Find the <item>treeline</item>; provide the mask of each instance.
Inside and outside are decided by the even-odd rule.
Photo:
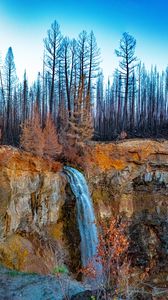
[[[102,140],[110,140],[118,138],[133,137],[168,137],[168,69],[160,74],[157,70],[157,67],[151,67],[151,71],[147,71],[144,64],[141,63],[134,54],[135,52],[136,40],[127,33],[124,33],[120,43],[119,50],[116,50],[116,54],[120,59],[119,68],[115,71],[112,85],[109,81],[107,87],[104,87],[103,78],[103,74],[99,73],[97,81],[97,93],[95,119],[95,138]]]
[[[76,135],[79,141],[82,131],[82,123],[89,124],[85,119],[90,118],[92,107],[92,102],[94,97],[93,92],[93,80],[95,80],[98,69],[100,54],[93,32],[89,33],[82,31],[76,40],[71,40],[67,37],[62,36],[58,23],[55,21],[51,26],[44,41],[44,50],[43,71],[38,74],[36,82],[30,87],[28,83],[26,72],[24,74],[24,78],[22,83],[18,82],[16,74],[13,52],[11,46],[8,50],[4,63],[1,67],[0,74],[0,124],[2,136],[2,142],[19,145],[20,126],[25,120],[33,118],[34,107],[37,106],[40,117],[41,126],[44,127],[45,122],[48,112],[56,125],[58,132],[64,134],[65,131],[71,131],[72,135],[80,128],[80,132]]]
[[[65,144],[80,144],[92,138],[100,140],[111,140],[119,137],[134,136],[159,136],[157,135],[167,136],[168,116],[167,118],[168,102],[168,69],[160,75],[155,66],[149,73],[135,56],[136,41],[130,34],[124,33],[119,46],[119,50],[116,50],[116,54],[120,59],[119,69],[114,72],[113,82],[105,86],[102,73],[99,68],[100,59],[100,52],[93,32],[82,31],[77,38],[72,40],[62,35],[58,23],[54,21],[47,33],[44,43],[44,54],[42,72],[38,72],[37,79],[33,85],[29,86],[26,71],[24,72],[23,82],[19,82],[17,78],[12,47],[9,48],[4,62],[0,64],[0,121],[1,143],[19,145],[22,125],[26,120],[31,120],[35,118],[34,113],[38,108],[40,127],[44,129],[48,115],[52,119],[57,129],[60,143]]]

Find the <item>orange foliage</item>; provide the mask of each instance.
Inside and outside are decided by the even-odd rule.
[[[82,267],[79,271],[79,273],[81,273],[88,278],[92,278],[92,279],[96,278],[97,274],[95,269],[94,262],[92,261],[90,261],[87,265],[86,267]]]
[[[50,115],[48,113],[44,130],[42,130],[40,120],[40,116],[38,112],[38,107],[35,107],[32,119],[29,119],[24,122],[21,127],[22,127],[22,133],[20,139],[20,143],[22,148],[28,152],[30,152],[36,155],[45,157],[49,159],[52,159],[57,157],[57,155],[61,153],[62,148],[58,141],[58,137],[54,123]]]
[[[126,223],[118,222],[117,218],[112,218],[109,223],[101,222],[101,231],[99,235],[99,243],[97,249],[97,256],[92,259],[94,260],[90,262],[84,269],[83,267],[80,271],[86,276],[92,278],[96,277],[96,271],[94,267],[94,261],[101,263],[102,267],[102,275],[104,279],[104,283],[107,289],[110,288],[112,282],[116,282],[119,274],[119,270],[125,262],[125,258],[128,247],[128,240],[125,232],[127,224]]]
[[[12,151],[9,149],[3,147],[2,150],[1,152],[0,150],[0,165],[1,165],[3,166],[7,164],[12,155]]]
[[[79,166],[84,169],[86,170],[89,165],[90,160],[89,162],[88,160],[87,153],[89,151],[86,145],[85,146],[82,150],[77,146],[72,146],[68,145],[64,148],[63,155],[63,159],[67,161],[74,166],[79,167]]]
[[[125,229],[126,231],[126,223],[119,223],[116,218],[112,217],[112,218],[108,224],[103,222],[101,225],[101,232],[99,236],[98,255],[103,267],[103,272],[109,272],[110,274],[117,275],[118,269],[118,264],[122,255],[127,252],[128,246],[128,240],[126,236]]]
[[[62,166],[60,162],[55,162],[53,161],[51,165],[51,171],[56,172],[60,171],[62,168]]]
[[[108,296],[107,299],[114,299],[114,294],[116,298],[123,296],[122,300],[123,299],[134,299],[134,295],[145,292],[143,287],[141,291],[141,289],[145,280],[149,277],[151,266],[147,268],[143,271],[137,274],[131,266],[131,262],[127,258],[127,253],[129,244],[126,232],[127,230],[127,223],[117,220],[117,218],[112,217],[110,221],[101,223],[101,230],[99,236],[99,243],[97,249],[97,255],[93,259],[86,267],[81,269],[80,272],[92,280],[99,278],[100,274],[96,272],[95,267],[95,261],[99,262],[102,266],[102,270],[101,277],[100,288],[103,289]]]
[[[39,115],[37,107],[34,108],[34,113],[33,118],[24,122],[21,127],[22,127],[22,132],[20,140],[21,147],[23,147],[23,149],[36,155],[41,156],[43,155],[44,141],[44,136],[41,128],[40,121],[40,115]]]
[[[44,137],[44,144],[43,155],[47,157],[55,158],[59,153],[60,155],[61,150],[61,146],[58,141],[58,136],[56,130],[56,128],[52,119],[49,113],[47,116],[46,123],[45,127],[43,131]]]

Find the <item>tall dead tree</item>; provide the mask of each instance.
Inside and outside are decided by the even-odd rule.
[[[11,143],[13,142],[12,137],[12,105],[14,89],[16,81],[16,70],[14,60],[13,52],[11,47],[9,47],[5,60],[4,71],[5,92],[6,118],[6,122],[5,131],[6,135],[5,142]]]
[[[91,105],[91,93],[92,83],[92,79],[97,77],[98,75],[100,59],[100,50],[97,45],[96,39],[92,30],[90,34],[88,37],[88,42],[89,60],[88,79],[87,89],[86,100],[86,108],[89,112],[90,111]]]
[[[50,74],[51,78],[50,94],[49,99],[49,111],[51,115],[53,113],[54,105],[54,101],[56,101],[54,98],[55,94],[55,90],[56,86],[55,81],[56,81],[56,77],[58,70],[60,56],[61,48],[62,36],[60,31],[60,27],[56,20],[55,22],[51,24],[51,28],[48,30],[48,34],[47,38],[44,39],[45,53],[46,65]]]
[[[123,119],[123,128],[121,129],[125,130],[127,129],[128,115],[128,99],[129,95],[130,79],[135,67],[135,62],[137,58],[134,56],[136,44],[136,41],[133,36],[132,36],[128,33],[125,32],[120,42],[119,50],[115,50],[116,55],[120,58],[121,58],[121,60],[119,64],[120,69],[120,73],[124,82],[125,88],[124,104]]]

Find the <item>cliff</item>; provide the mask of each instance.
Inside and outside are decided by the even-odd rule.
[[[105,144],[95,144],[91,146],[91,151],[89,168],[87,170],[87,174],[93,199],[98,212],[102,215],[106,216],[117,213],[124,213],[129,217],[136,213],[145,209],[160,214],[168,214],[168,201],[167,197],[168,189],[168,141],[159,142],[150,140],[130,140],[125,142]]]
[[[61,172],[62,167],[60,163],[52,163],[25,153],[19,151],[14,148],[8,147],[1,147],[0,150],[0,242],[0,261],[8,267],[19,270],[43,273],[49,273],[58,263],[57,259],[61,259],[61,246],[57,237],[57,228],[55,228],[59,217],[59,212],[65,200],[65,179]]]
[[[51,273],[55,267],[65,262],[74,273],[80,268],[80,253],[79,249],[80,239],[76,221],[76,210],[75,199],[68,185],[60,163],[53,163],[9,147],[0,147],[0,261],[8,267],[23,271],[37,272],[44,274]],[[168,196],[168,141],[136,140],[130,140],[117,143],[91,143],[82,159],[85,163],[84,171],[89,185],[97,217],[108,218],[112,215],[121,216],[129,220],[130,247],[129,252],[134,267],[147,268],[153,264],[155,267],[153,280],[167,284],[167,278],[168,228],[167,218]]]
[[[86,171],[94,205],[97,214],[97,218],[109,218],[113,215],[120,217],[124,217],[129,223],[129,234],[130,240],[129,255],[133,267],[132,272],[136,272],[135,269],[148,269],[150,281],[151,282],[168,286],[167,276],[168,268],[168,224],[167,220],[168,212],[168,141],[136,140],[131,140],[122,142],[107,144],[100,143],[91,145],[90,158],[90,163]]]

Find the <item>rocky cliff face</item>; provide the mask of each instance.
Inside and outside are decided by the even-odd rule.
[[[87,172],[93,199],[99,213],[103,216],[107,216],[113,213],[124,213],[130,217],[136,212],[146,209],[159,214],[168,214],[168,208],[168,142],[159,142],[147,140],[139,141],[128,141],[116,144],[95,144],[92,149],[91,154],[92,152],[90,167]]]
[[[62,251],[57,234],[58,229],[56,225],[59,218],[60,210],[65,200],[65,186],[66,182],[64,177],[61,172],[61,165],[58,163],[51,163],[42,159],[34,157],[29,154],[19,152],[15,149],[8,147],[2,147],[0,150],[0,242],[0,259],[6,266],[25,271],[31,271],[43,273],[49,273],[58,263],[57,259],[61,259],[60,251]]]
[[[0,261],[8,267],[24,271],[43,273],[51,273],[54,267],[66,261],[74,273],[80,266],[80,254],[79,250],[80,238],[76,223],[76,215],[75,199],[67,184],[66,179],[62,172],[62,166],[58,163],[52,163],[8,147],[0,147]],[[129,141],[117,143],[105,144],[93,143],[86,157],[87,161],[85,171],[98,219],[102,217],[107,218],[112,215],[123,216],[130,221],[130,256],[134,258],[132,262],[134,268],[147,268],[153,265],[155,269],[154,274],[162,274],[157,277],[151,274],[154,280],[160,280],[166,282],[167,278],[168,230],[168,142],[159,142],[147,140],[141,141]]]
[[[92,154],[90,169],[87,170],[93,200],[98,217],[108,218],[112,215],[119,216],[123,215],[130,223],[129,231],[131,240],[129,249],[133,267],[147,268],[151,269],[154,275],[150,274],[154,281],[163,281],[168,284],[167,272],[168,272],[168,213],[168,141],[160,142],[147,140],[135,141],[127,141],[114,144],[95,144],[91,152]]]

